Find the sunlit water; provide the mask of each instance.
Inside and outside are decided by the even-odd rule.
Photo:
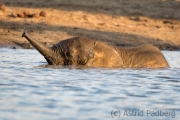
[[[45,59],[35,50],[29,50],[19,49],[15,50],[11,49],[0,49],[0,120],[79,120],[99,120],[122,119],[163,119],[180,119],[180,52],[176,51],[162,51],[168,61],[171,68],[161,69],[118,69],[96,68],[77,69],[73,67],[43,67],[46,63]]]

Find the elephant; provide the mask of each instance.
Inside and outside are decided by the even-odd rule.
[[[50,66],[51,65],[66,65],[79,66],[81,65],[89,67],[98,67],[119,68],[164,68],[169,67],[169,66],[165,58],[159,49],[151,45],[147,45],[136,47],[121,47],[117,46],[109,45],[103,42],[98,41],[85,37],[75,37],[64,40],[51,47],[49,47],[31,37],[26,30],[22,35],[22,37],[25,37],[32,45],[35,48],[42,54]]]

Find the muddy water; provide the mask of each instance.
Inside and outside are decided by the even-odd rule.
[[[75,120],[84,119],[94,120],[125,119],[168,119],[180,119],[180,52],[174,51],[163,51],[163,53],[167,59],[171,67],[172,68],[160,69],[115,69],[99,68],[77,69],[73,67],[53,67],[45,66],[46,62],[42,56],[35,50],[29,50],[19,49],[15,50],[11,49],[0,49],[0,120],[62,120],[71,119]]]

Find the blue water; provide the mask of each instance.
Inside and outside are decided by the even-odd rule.
[[[180,120],[180,52],[176,51],[162,51],[170,65],[170,68],[160,69],[119,69],[97,68],[76,68],[71,66],[67,67],[57,66],[46,66],[46,62],[43,57],[35,50],[15,49],[9,49],[1,48],[0,51],[0,120],[96,120],[125,119],[141,120],[148,119],[159,119],[166,120],[167,119]]]

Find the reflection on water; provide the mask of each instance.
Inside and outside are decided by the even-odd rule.
[[[180,52],[164,51],[163,52],[169,63],[172,68],[160,69],[119,69],[97,68],[77,69],[71,66],[70,67],[56,66],[54,67],[46,66],[46,62],[42,56],[35,50],[27,50],[19,49],[15,50],[9,49],[0,49],[0,119],[5,120],[39,120],[41,119],[46,120],[85,119],[99,120],[102,119],[118,119],[118,117],[125,119],[168,119],[180,119]]]

